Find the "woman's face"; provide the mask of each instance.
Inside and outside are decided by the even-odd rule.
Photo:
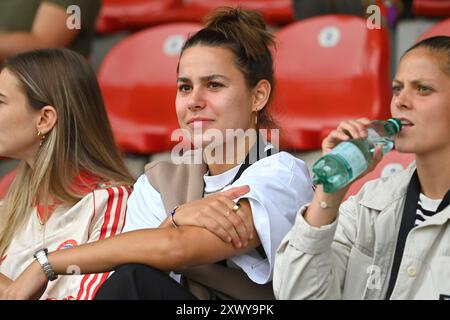
[[[36,125],[39,118],[39,112],[32,109],[27,100],[25,93],[21,90],[18,79],[10,72],[5,68],[0,74],[0,156],[18,159],[27,161],[33,158],[39,147],[39,140],[37,137]]]
[[[201,139],[203,147],[209,142],[204,133],[209,129],[216,129],[222,133],[225,142],[225,129],[241,129],[246,130],[253,127],[252,108],[253,94],[246,84],[244,76],[234,63],[234,55],[230,50],[220,47],[214,47],[198,45],[185,50],[180,58],[178,78],[178,89],[176,99],[176,110],[180,127],[189,131],[191,141],[197,141]],[[199,133],[200,129],[203,133]]]
[[[444,54],[437,54],[426,48],[417,48],[405,55],[401,61],[395,78],[393,82],[393,95],[391,105],[391,112],[393,117],[409,121],[404,124],[402,130],[396,137],[396,147],[400,152],[422,154],[450,148],[450,76],[445,73],[441,66],[446,64],[442,59],[447,59]]]

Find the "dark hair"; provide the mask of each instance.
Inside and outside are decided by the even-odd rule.
[[[184,45],[181,52],[180,57],[186,49],[200,44],[209,46],[220,47],[224,47],[230,50],[236,57],[235,61],[237,66],[243,74],[249,88],[255,87],[259,81],[265,79],[271,84],[271,93],[269,99],[269,103],[273,94],[275,86],[272,54],[269,48],[275,46],[274,36],[266,30],[266,26],[260,13],[252,10],[244,10],[239,8],[223,7],[215,10],[205,18],[204,28],[191,36]],[[274,122],[268,111],[267,106],[258,113],[258,122],[260,126],[269,128],[275,126]]]
[[[420,48],[426,48],[431,51],[437,53],[444,55],[447,59],[442,62],[442,68],[445,73],[450,76],[450,36],[436,36],[427,38],[415,44],[404,53],[403,57],[408,53],[415,49]]]

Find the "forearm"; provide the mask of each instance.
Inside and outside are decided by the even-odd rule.
[[[163,228],[172,227],[172,224],[170,218],[166,218],[160,225],[159,228]]]
[[[121,265],[129,263],[137,263],[149,265],[164,270],[170,270],[175,266],[179,264],[180,254],[176,247],[176,230],[165,229],[148,229],[129,232],[98,241],[81,245],[73,248],[51,252],[49,255],[49,260],[54,270],[58,274],[69,274],[71,270],[80,270],[81,274],[98,273],[110,271]]]
[[[12,280],[6,276],[1,273],[0,274],[0,293],[4,291],[12,282]]]
[[[225,243],[209,231],[198,227],[184,226],[177,228],[163,228],[140,230],[126,233],[99,241],[82,245],[72,248],[53,252],[48,255],[50,263],[57,274],[70,274],[70,270],[80,270],[81,274],[98,273],[110,271],[123,264],[134,263],[143,264],[167,271],[178,270],[194,265],[215,262],[247,251],[257,247],[260,242],[257,236],[244,248],[236,249],[229,243]]]
[[[31,33],[19,32],[14,33],[0,33],[0,61],[5,59],[7,57],[15,55],[19,53],[35,49],[43,48],[52,46],[52,44],[47,42],[43,39]]]
[[[307,210],[304,215],[305,221],[309,224],[314,227],[319,227],[331,224],[336,218],[338,214],[340,205],[342,202],[348,189],[348,187],[333,193],[327,193],[323,191],[323,188],[320,184],[317,188],[310,206]]]

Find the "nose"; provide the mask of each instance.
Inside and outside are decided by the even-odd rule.
[[[203,109],[206,105],[206,101],[201,89],[202,88],[194,88],[189,96],[187,103],[187,108],[191,111],[197,111]]]
[[[398,94],[394,94],[392,98],[392,102],[394,107],[398,109],[402,110],[411,108],[412,104],[410,92],[405,88],[404,87]]]

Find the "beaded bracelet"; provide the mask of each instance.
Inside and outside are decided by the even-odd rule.
[[[171,223],[174,228],[176,228],[179,226],[175,223],[174,218],[174,216],[179,206],[176,206],[171,210],[170,215],[171,219]]]

